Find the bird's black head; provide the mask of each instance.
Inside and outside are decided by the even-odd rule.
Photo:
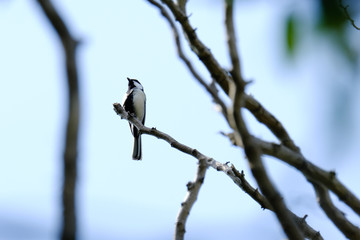
[[[141,84],[138,80],[134,79],[127,78],[128,80],[128,86],[129,90],[135,88],[139,88],[137,89],[143,90],[143,86]]]

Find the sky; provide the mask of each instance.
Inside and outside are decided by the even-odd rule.
[[[179,141],[221,162],[231,161],[239,170],[244,170],[247,179],[256,187],[242,150],[235,148],[218,132],[230,129],[213,104],[210,97],[194,79],[177,56],[171,30],[157,10],[145,1],[53,1],[75,37],[81,41],[78,51],[78,58],[81,95],[81,119],[77,197],[78,239],[171,239],[180,205],[186,194],[186,182],[194,180],[197,160],[172,148],[165,142],[150,136],[143,136],[143,161],[131,161],[133,140],[127,123],[114,113],[112,103],[121,101],[127,89],[127,77],[139,79],[144,87],[147,97],[146,126],[156,128],[167,133]],[[60,229],[63,143],[67,101],[63,54],[60,42],[35,1],[3,0],[0,4],[0,191],[0,240],[37,239],[50,240],[58,238]],[[295,59],[289,61],[284,50],[283,22],[289,12],[296,10],[310,22],[314,19],[314,7],[310,1],[295,1],[290,4],[279,0],[276,4],[260,1],[239,1],[235,20],[241,64],[245,78],[254,82],[246,89],[280,120],[308,159],[326,170],[336,170],[338,178],[358,196],[360,192],[358,181],[358,147],[360,143],[360,110],[357,106],[359,102],[359,74],[351,70],[346,62],[325,38],[311,36],[306,29]],[[209,168],[197,201],[190,214],[186,228],[186,239],[253,239],[281,239],[285,237],[273,214],[263,210],[224,174]],[[314,229],[319,230],[325,239],[342,239],[343,237],[318,207],[313,189],[301,175],[285,164],[265,156],[264,162],[274,183],[283,194],[288,207],[299,216],[308,215],[307,221]],[[188,8],[191,24],[196,27],[199,36],[223,66],[230,66],[227,53],[222,2],[213,0],[210,4],[203,1],[189,1]],[[276,141],[269,131],[244,110],[247,124],[254,135],[270,141]],[[187,54],[208,81],[210,76],[189,49]],[[340,203],[340,209],[359,226],[360,220],[349,208]],[[360,39],[360,33],[348,28],[353,40]]]

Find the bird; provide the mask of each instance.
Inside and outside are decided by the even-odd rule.
[[[137,79],[133,79],[127,78],[128,82],[128,89],[124,97],[123,101],[123,105],[124,109],[139,120],[143,124],[145,123],[146,109],[146,97],[143,86],[141,84]],[[134,160],[142,160],[142,151],[141,134],[137,127],[130,123],[129,123],[132,134],[134,138],[134,142],[132,158]]]

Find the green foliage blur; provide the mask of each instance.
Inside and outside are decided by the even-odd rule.
[[[302,36],[300,33],[299,29],[304,28],[312,28],[311,33],[317,34],[325,37],[334,44],[334,47],[340,49],[345,58],[355,67],[360,58],[351,45],[349,37],[348,31],[360,31],[352,25],[352,20],[359,28],[360,23],[356,23],[355,19],[359,14],[359,9],[360,5],[358,0],[317,0],[317,14],[316,21],[312,23],[314,25],[309,26],[299,15],[296,11],[291,12],[287,17],[285,24],[285,33],[286,51],[289,57],[296,57],[296,52],[298,45],[301,40]]]

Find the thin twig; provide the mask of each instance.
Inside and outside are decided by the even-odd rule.
[[[191,45],[191,48],[199,58],[208,70],[212,77],[221,87],[228,95],[229,92],[229,85],[231,81],[227,73],[220,65],[211,52],[200,40],[197,36],[194,28],[189,24],[188,18],[182,10],[171,0],[162,0],[163,3],[168,6],[175,18],[181,25],[183,30],[186,35],[190,45]]]
[[[196,175],[195,180],[194,182],[189,182],[187,185],[188,192],[183,203],[182,202],[181,207],[177,218],[174,237],[175,240],[183,240],[184,238],[186,222],[190,212],[196,200],[197,200],[200,189],[204,181],[205,176],[206,172],[208,166],[205,160],[206,159],[201,159],[200,161],[199,159],[198,167]]]
[[[230,72],[235,82],[243,82],[240,63],[237,46],[236,40],[236,36],[233,18],[233,0],[225,0],[225,24],[227,36],[227,40],[230,58],[231,58],[232,66]]]
[[[80,107],[78,76],[76,60],[76,48],[78,43],[70,33],[67,27],[50,0],[37,0],[38,3],[53,27],[61,41],[65,52],[65,63],[67,75],[68,93],[68,114],[64,154],[64,178],[62,199],[63,201],[63,213],[61,238],[67,240],[76,239],[76,223],[75,200],[76,181],[77,171],[77,157],[78,139]]]
[[[188,59],[183,50],[180,38],[179,32],[173,20],[167,11],[161,4],[154,0],[148,0],[148,2],[152,4],[158,8],[165,19],[166,19],[170,26],[173,32],[178,55],[179,57],[185,64],[189,70],[198,82],[206,89],[208,93],[210,93],[213,98],[215,103],[219,104],[221,108],[221,111],[224,117],[227,118],[226,110],[226,106],[224,102],[220,97],[217,90],[214,86],[207,84],[205,80],[201,76],[195,69],[193,65],[189,59]]]
[[[342,2],[342,0],[339,0],[339,4],[340,8],[342,8],[346,17],[350,22],[355,29],[360,30],[360,28],[356,25],[354,20],[350,15],[348,11],[348,9],[349,5],[344,6]]]

